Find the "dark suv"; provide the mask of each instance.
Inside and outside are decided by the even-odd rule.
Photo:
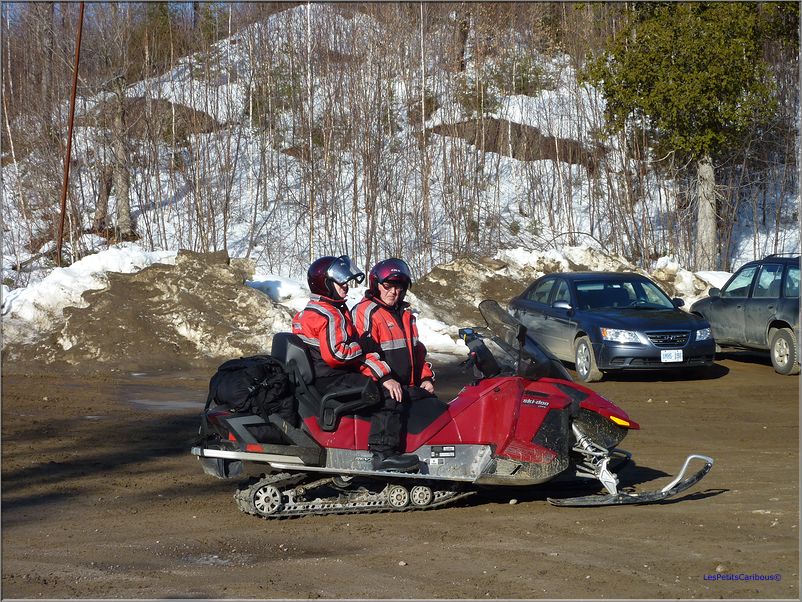
[[[799,254],[791,255],[770,255],[763,259],[746,263],[729,279],[722,289],[710,288],[709,297],[698,301],[691,306],[690,311],[703,317],[709,321],[716,343],[722,347],[735,347],[770,351],[771,360],[776,372],[783,374],[798,374],[800,370],[799,357],[799,302],[800,268]]]

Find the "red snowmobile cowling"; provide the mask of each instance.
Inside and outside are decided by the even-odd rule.
[[[537,435],[547,418],[562,427],[561,414],[572,412],[572,399],[564,390],[569,387],[573,390],[574,398],[582,398],[578,407],[606,418],[613,418],[622,430],[616,444],[622,439],[626,429],[640,428],[625,412],[604,398],[584,387],[551,379],[541,379],[535,388],[529,379],[515,376],[505,376],[480,380],[477,384],[465,387],[448,405],[433,399],[416,400],[412,404],[406,438],[405,451],[413,453],[425,446],[462,445],[487,445],[495,447],[495,455],[529,463],[547,464],[561,454],[567,456],[569,452],[567,433],[538,440]],[[351,415],[342,418],[335,432],[323,431],[316,416],[307,416],[304,421],[305,426],[314,439],[326,448],[368,450],[369,418]]]
[[[221,478],[234,478],[246,472],[255,475],[241,486],[235,497],[242,511],[264,517],[433,508],[474,493],[473,485],[527,486],[543,483],[564,475],[598,480],[607,494],[548,501],[558,505],[602,505],[644,503],[664,499],[690,487],[710,470],[713,460],[705,456],[690,456],[677,479],[659,491],[639,494],[619,492],[614,467],[629,461],[631,455],[617,448],[629,430],[641,428],[622,409],[590,389],[573,382],[558,360],[526,334],[526,330],[494,302],[486,301],[479,305],[489,329],[464,329],[459,332],[467,344],[477,380],[467,385],[449,403],[428,395],[406,402],[405,452],[416,454],[421,461],[417,472],[400,473],[373,470],[367,442],[370,425],[370,408],[362,401],[361,390],[317,391],[306,345],[297,336],[282,332],[274,337],[272,357],[281,361],[290,377],[301,421],[298,428],[273,413],[268,418],[232,411],[225,406],[207,407],[202,419],[200,444],[192,449],[206,473]],[[700,459],[705,465],[689,478],[682,479],[691,459]]]

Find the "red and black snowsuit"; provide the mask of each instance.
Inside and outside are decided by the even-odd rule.
[[[399,406],[379,384],[390,377],[390,368],[376,352],[365,352],[361,346],[350,314],[344,300],[337,300],[313,294],[306,307],[293,318],[292,331],[308,345],[315,373],[315,386],[322,391],[364,386],[369,380],[375,384],[366,390],[378,402],[372,414],[371,427],[368,439],[369,450],[392,455],[401,451],[401,419]]]
[[[367,332],[380,348],[381,359],[389,366],[391,376],[399,381],[405,387],[419,387],[426,380],[434,382],[434,374],[430,363],[426,362],[426,348],[419,339],[415,316],[410,310],[408,303],[402,302],[391,308],[381,302],[379,296],[367,291],[364,298],[354,307],[352,314],[357,333],[363,338]]]
[[[351,316],[344,302],[317,295],[312,295],[306,307],[294,317],[292,325],[294,334],[298,335],[310,348],[316,379],[326,378],[344,370],[360,372],[376,381],[380,380],[389,374],[389,366],[383,362],[377,353],[364,353],[358,341]]]

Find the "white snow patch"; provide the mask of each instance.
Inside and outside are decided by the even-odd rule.
[[[700,271],[695,273],[697,277],[709,283],[711,287],[722,288],[727,281],[733,274],[729,272],[719,271]]]
[[[440,321],[431,318],[421,317],[417,317],[416,321],[418,328],[419,338],[426,347],[429,352],[463,355],[467,353],[467,348],[463,341],[458,338],[457,327],[447,325]]]

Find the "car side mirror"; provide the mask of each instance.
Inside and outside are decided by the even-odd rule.
[[[715,298],[719,297],[721,296],[721,292],[719,288],[714,287],[709,289],[709,296]]]
[[[567,301],[561,300],[560,300],[553,302],[552,307],[556,309],[570,310],[573,308],[572,307]]]
[[[672,299],[673,305],[677,308],[679,308],[684,307],[685,303],[683,299],[681,298],[674,298]]]

